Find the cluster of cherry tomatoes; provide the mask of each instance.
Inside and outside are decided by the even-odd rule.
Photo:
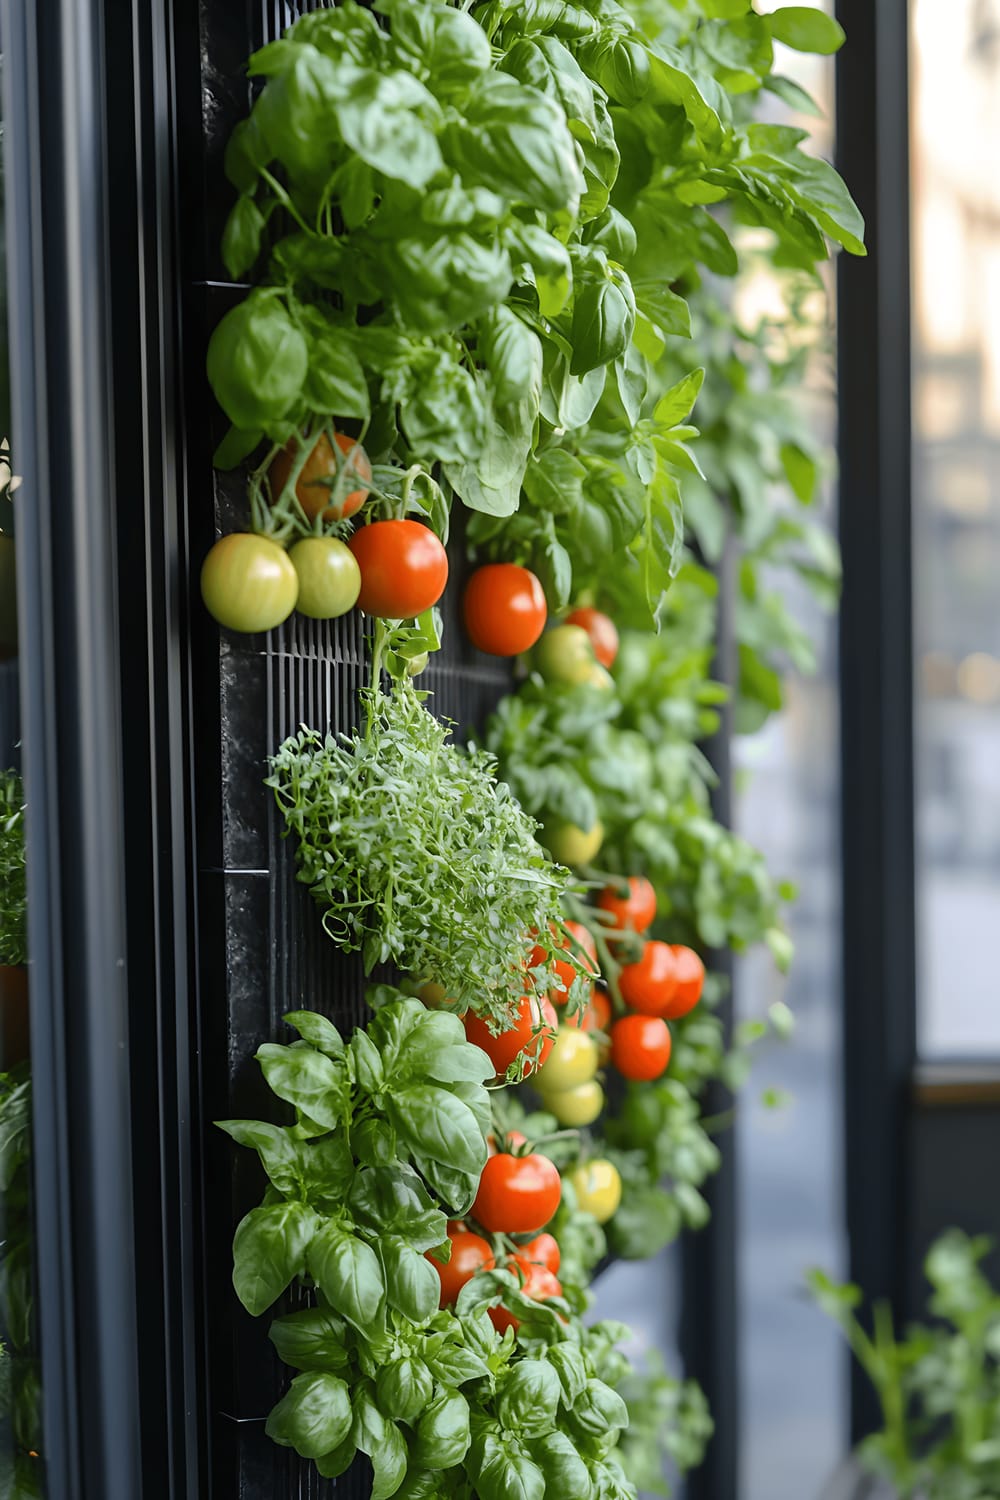
[[[261,532],[234,533],[221,538],[210,551],[202,568],[201,585],[205,605],[219,623],[242,633],[272,629],[296,610],[319,620],[339,617],[356,606],[376,618],[413,619],[438,603],[448,580],[448,560],[442,541],[428,527],[413,519],[374,520],[354,531],[346,541],[329,534],[302,535],[289,547]],[[273,460],[267,478],[277,508],[294,492],[299,527],[343,522],[357,513],[368,498],[373,470],[362,446],[342,433],[321,433],[291,484],[300,452],[295,438]]]
[[[539,1303],[563,1295],[558,1275],[562,1255],[556,1238],[545,1229],[561,1202],[562,1186],[559,1171],[547,1157],[529,1149],[525,1136],[513,1131],[503,1142],[505,1149],[490,1152],[468,1220],[449,1223],[450,1258],[444,1263],[431,1251],[427,1257],[441,1278],[440,1307],[453,1305],[463,1287],[478,1273],[493,1270],[499,1263],[517,1274],[521,1295]],[[621,1202],[621,1179],[613,1163],[597,1157],[575,1168],[569,1175],[578,1205],[605,1224]],[[490,1309],[490,1317],[501,1334],[520,1325],[517,1316],[501,1304]]]

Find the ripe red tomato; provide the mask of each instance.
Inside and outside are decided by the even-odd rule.
[[[657,941],[646,941],[639,961],[623,967],[619,974],[619,988],[625,1003],[634,1010],[649,1016],[665,1016],[674,997],[677,983],[677,961],[673,950],[668,944]]]
[[[551,1233],[542,1233],[521,1247],[517,1258],[522,1261],[543,1266],[554,1274],[558,1273],[561,1261],[560,1245]]]
[[[567,616],[565,623],[577,626],[584,629],[590,637],[597,660],[606,668],[610,668],[617,657],[619,646],[619,637],[617,629],[610,617],[595,608],[577,608]]]
[[[286,551],[272,539],[252,533],[234,533],[222,537],[211,548],[203,564],[200,580],[202,594],[206,607],[218,623],[234,631],[248,633],[270,630],[280,624],[291,614],[297,599],[299,586],[298,575]]]
[[[623,895],[623,886],[616,883],[606,886],[597,897],[597,906],[614,917],[614,927],[619,930],[630,930],[641,933],[646,931],[656,916],[656,896],[654,888],[645,876],[631,876],[627,880],[628,892]]]
[[[363,612],[373,617],[407,619],[414,618],[438,602],[448,579],[448,558],[442,543],[435,534],[419,522],[407,519],[377,521],[362,527],[351,537],[349,545],[361,569],[362,578],[359,605]]]
[[[522,1271],[524,1278],[520,1293],[534,1301],[540,1302],[562,1295],[562,1286],[552,1271],[541,1265],[530,1263],[520,1253],[508,1262],[509,1269]],[[518,1329],[521,1320],[501,1305],[490,1309],[488,1314],[501,1336],[509,1328]]]
[[[372,476],[371,466],[364,448],[341,432],[333,435],[340,454],[335,454],[326,432],[320,432],[296,482],[295,494],[307,518],[312,522],[322,511],[323,521],[332,521],[351,516],[362,506],[369,493],[367,486]],[[273,499],[277,500],[290,479],[293,466],[300,452],[300,439],[294,436],[272,462],[269,474]]]
[[[453,1304],[462,1288],[479,1270],[491,1270],[495,1264],[495,1259],[489,1244],[483,1237],[465,1230],[452,1229],[449,1225],[448,1236],[451,1243],[451,1257],[447,1264],[442,1264],[428,1251],[426,1257],[437,1272],[441,1281],[440,1308]]]
[[[704,985],[705,971],[703,962],[695,951],[685,945],[673,945],[673,951],[675,959],[676,986],[673,997],[663,1015],[666,1019],[678,1019],[690,1012],[700,1001]]]
[[[557,1023],[555,1011],[548,998],[525,995],[521,998],[517,1024],[499,1035],[492,1034],[485,1020],[470,1011],[463,1017],[467,1039],[486,1053],[493,1063],[497,1074],[505,1074],[507,1067],[522,1054],[522,1077],[526,1077],[544,1063],[552,1049]]]
[[[500,656],[513,656],[529,649],[541,636],[547,617],[547,605],[541,583],[530,570],[515,564],[491,564],[478,568],[470,578],[465,591],[463,607],[466,630],[470,640],[481,651]]]
[[[593,935],[586,926],[578,922],[570,920],[564,923],[565,932],[558,946],[573,952],[589,969],[596,977],[599,973],[597,949]],[[556,977],[556,981],[549,993],[552,1000],[556,1005],[566,1004],[569,989],[578,971],[570,962],[557,959],[553,961],[552,970]],[[530,955],[528,967],[532,968],[545,962],[545,951],[537,944]]]
[[[669,1063],[672,1045],[669,1029],[662,1019],[633,1013],[615,1022],[611,1029],[611,1060],[618,1071],[627,1079],[648,1081],[659,1077],[666,1069]]]
[[[473,1218],[491,1233],[530,1233],[541,1230],[555,1214],[561,1198],[561,1183],[559,1171],[548,1158],[537,1153],[520,1156],[499,1153],[487,1159],[471,1213]]]

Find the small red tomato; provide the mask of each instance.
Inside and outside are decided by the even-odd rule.
[[[531,1264],[539,1264],[554,1274],[559,1272],[561,1261],[561,1252],[557,1241],[551,1233],[542,1233],[521,1247],[518,1252],[518,1259]]]
[[[448,558],[440,539],[427,527],[416,521],[405,519],[376,521],[362,527],[351,537],[349,545],[361,569],[362,580],[358,603],[363,612],[377,618],[411,619],[435,605],[443,593],[448,577]]]
[[[492,1034],[485,1020],[471,1011],[463,1018],[467,1039],[484,1051],[493,1063],[498,1075],[504,1073],[516,1057],[522,1056],[521,1076],[526,1077],[544,1063],[552,1049],[557,1023],[555,1011],[548,997],[524,996],[520,999],[517,1024],[499,1035]]]
[[[541,636],[547,618],[547,605],[541,583],[530,570],[515,564],[491,564],[478,568],[470,578],[465,591],[463,608],[466,630],[470,640],[480,650],[497,656],[512,656],[528,650]]]
[[[492,1269],[496,1262],[488,1242],[479,1235],[463,1230],[452,1230],[449,1225],[448,1237],[451,1243],[451,1256],[447,1264],[442,1264],[428,1251],[426,1257],[437,1272],[441,1281],[440,1308],[454,1303],[463,1286],[478,1272]]]
[[[611,668],[617,656],[619,647],[619,635],[616,627],[610,617],[596,609],[588,607],[576,609],[566,617],[565,623],[583,628],[590,638],[598,662],[606,668]]]
[[[579,922],[569,920],[564,923],[565,932],[558,946],[574,953],[596,977],[599,973],[596,942],[590,930]],[[564,960],[555,959],[552,965],[552,971],[557,979],[549,993],[552,1000],[556,1005],[566,1004],[569,989],[578,971],[572,964]],[[529,968],[544,964],[546,956],[544,950],[536,944],[529,959]]]
[[[321,511],[324,521],[332,521],[351,516],[362,506],[369,493],[367,486],[372,476],[370,463],[363,447],[342,433],[333,435],[340,454],[335,454],[326,432],[321,432],[316,438],[296,481],[295,494],[307,518],[312,522]],[[298,459],[300,439],[294,436],[273,460],[269,473],[273,498],[277,500],[290,479],[293,465]]]
[[[607,885],[597,897],[597,906],[614,917],[614,927],[619,930],[628,930],[644,933],[655,919],[657,906],[655,890],[647,878],[642,876],[631,876],[627,882],[627,894],[624,893],[625,882]]]
[[[472,1217],[491,1233],[529,1233],[542,1230],[555,1213],[561,1199],[561,1179],[557,1168],[548,1158],[537,1153],[521,1156],[499,1153],[487,1159],[481,1177],[478,1191],[471,1213]]]
[[[659,1077],[669,1065],[672,1044],[669,1029],[662,1019],[634,1013],[616,1021],[611,1028],[611,1059],[616,1069],[627,1079],[648,1081]]]
[[[677,982],[677,961],[673,950],[668,944],[657,941],[646,941],[639,961],[623,967],[619,974],[619,987],[623,999],[630,1008],[648,1016],[666,1016],[675,994]]]
[[[685,945],[673,945],[676,968],[676,988],[668,1007],[662,1014],[667,1019],[678,1019],[689,1013],[700,1001],[703,989],[705,974],[704,964],[696,952]]]
[[[556,1276],[546,1267],[528,1262],[520,1254],[511,1258],[508,1268],[523,1272],[524,1282],[520,1289],[522,1294],[534,1301],[540,1302],[562,1295],[562,1287]],[[488,1314],[501,1336],[509,1328],[518,1329],[521,1320],[501,1305],[490,1309]]]

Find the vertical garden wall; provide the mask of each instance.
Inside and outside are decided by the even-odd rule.
[[[387,0],[371,6],[201,8],[197,46],[203,85],[192,303],[190,388],[205,418],[191,453],[193,539],[207,556],[200,664],[199,791],[205,1114],[227,1124],[208,1141],[207,1260],[213,1467],[220,1493],[244,1496],[634,1496],[668,1456],[695,1465],[710,1430],[698,1392],[628,1369],[621,1328],[593,1323],[591,1280],[608,1255],[643,1258],[707,1223],[706,1183],[720,1163],[716,1102],[745,1078],[750,1044],[784,1009],[729,1037],[718,954],[763,942],[787,965],[782,888],[756,852],[715,820],[706,745],[728,700],[744,732],[778,709],[787,664],[807,665],[808,646],[773,587],[774,570],[793,568],[831,605],[839,581],[835,545],[812,517],[825,466],[796,398],[816,347],[818,271],[832,244],[862,251],[861,221],[834,170],[802,148],[810,100],[780,74],[780,47],[835,51],[843,35],[823,13],[795,5],[763,17],[742,0],[445,3]],[[784,298],[784,315],[744,328],[730,314],[732,278],[761,260]],[[713,680],[721,613],[731,621],[735,681]],[[236,1298],[222,1279],[234,1243]]]

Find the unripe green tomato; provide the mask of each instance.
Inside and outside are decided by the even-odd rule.
[[[599,819],[589,831],[564,820],[546,819],[540,836],[542,842],[557,862],[569,866],[587,864],[595,858],[603,843],[604,829]]]
[[[288,555],[298,576],[299,583],[296,607],[300,613],[311,618],[326,619],[339,617],[353,608],[359,596],[361,587],[361,571],[351,551],[344,543],[333,537],[308,537],[297,541],[291,548]]]
[[[609,671],[599,663],[595,661],[592,665],[584,681],[588,685],[604,692],[610,692],[614,690],[614,679]]]
[[[201,571],[201,591],[207,609],[221,625],[238,632],[249,633],[270,630],[283,622],[294,609],[298,595],[298,575],[286,551],[271,539],[252,533],[233,533],[220,538],[208,553]]]
[[[551,1093],[541,1092],[544,1109],[553,1115],[561,1125],[569,1127],[581,1127],[593,1123],[602,1112],[605,1101],[604,1091],[597,1079],[591,1079],[572,1088]]]
[[[595,1158],[572,1170],[568,1175],[576,1194],[579,1210],[591,1213],[602,1224],[606,1223],[618,1209],[622,1195],[622,1182],[617,1168],[605,1158]]]
[[[598,1065],[597,1046],[591,1037],[576,1028],[562,1025],[558,1030],[554,1044],[547,1060],[537,1074],[538,1087],[547,1094],[573,1089],[595,1077]]]
[[[562,624],[544,633],[534,649],[534,665],[546,681],[571,685],[589,682],[591,669],[598,665],[590,637],[582,627]]]

